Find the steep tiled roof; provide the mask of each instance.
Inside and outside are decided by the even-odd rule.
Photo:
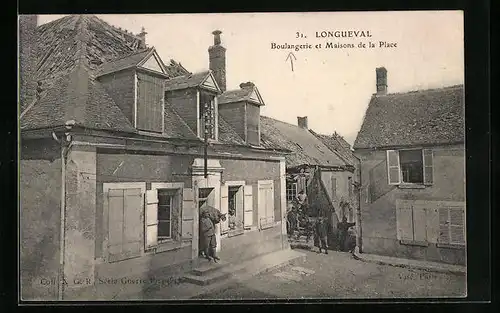
[[[353,153],[349,147],[348,143],[339,136],[333,136],[315,133],[312,129],[310,132],[325,144],[329,149],[333,151],[349,164],[354,165],[357,163],[356,158]],[[344,145],[347,144],[347,148],[346,145]]]
[[[211,71],[205,71],[197,73],[184,75],[175,77],[170,79],[165,82],[165,91],[169,91],[187,88],[199,86],[206,79],[210,72]]]
[[[218,121],[219,133],[218,137],[220,142],[234,144],[244,145],[246,143],[245,142],[228,123],[224,119],[219,113]]]
[[[464,93],[463,84],[444,88],[384,95],[374,95],[370,102],[364,118],[363,123],[354,144],[354,149],[365,148],[371,148],[389,146],[405,146],[425,144],[440,144],[460,142],[464,142],[465,137],[464,104]]]
[[[195,139],[197,138],[196,134],[192,131],[185,121],[181,118],[172,106],[167,102],[165,103],[164,120],[164,131],[165,135],[169,138],[188,139]]]
[[[131,132],[136,131],[123,113],[106,92],[101,84],[88,74],[88,70],[83,65],[79,65],[70,73],[58,79],[54,85],[20,118],[20,126],[22,130],[34,129],[64,125],[67,120],[75,120],[76,125],[90,128]]]
[[[264,147],[278,147],[292,151],[290,155],[286,156],[286,162],[288,167],[304,165],[339,166],[346,165],[346,162],[341,159],[308,130],[303,128],[267,117],[261,115],[261,142]]]
[[[96,75],[104,75],[110,73],[115,72],[133,67],[138,65],[154,48],[148,48],[138,51],[136,51],[126,56],[112,60],[101,65],[97,71],[96,69]]]

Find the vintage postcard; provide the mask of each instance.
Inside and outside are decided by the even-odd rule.
[[[19,258],[20,301],[106,300],[267,299],[369,299],[454,298],[467,296],[466,275],[464,69],[463,11],[367,12],[79,15],[19,15],[19,149],[20,153]]]

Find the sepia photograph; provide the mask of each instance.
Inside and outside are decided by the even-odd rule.
[[[464,11],[419,11],[252,13],[18,15],[19,239],[19,301],[81,301],[357,299],[463,298],[467,296],[466,181],[464,62]]]

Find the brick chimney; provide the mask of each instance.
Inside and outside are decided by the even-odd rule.
[[[216,81],[223,93],[226,91],[226,59],[225,54],[227,49],[221,45],[221,41],[220,34],[223,33],[219,30],[216,30],[211,33],[214,35],[214,45],[208,48],[209,56],[209,68],[213,73]]]
[[[146,32],[144,27],[142,27],[141,31],[137,36],[140,40],[140,48],[145,49],[147,47],[146,44],[146,36],[147,32]]]
[[[304,129],[308,129],[308,121],[307,116],[303,116],[305,117],[297,117],[298,125],[299,127]]]
[[[20,95],[19,99],[20,103],[21,111],[33,100],[37,92],[36,72],[37,56],[36,41],[37,15],[20,15],[19,18],[19,91]]]
[[[380,68],[376,68],[376,82],[377,94],[386,94],[387,92],[387,71],[385,67],[378,67]]]

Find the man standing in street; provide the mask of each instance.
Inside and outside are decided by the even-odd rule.
[[[213,259],[216,263],[219,259],[215,254],[216,249],[215,226],[210,216],[209,212],[206,210],[202,211],[200,223],[200,226],[203,243],[203,247],[205,252],[205,257],[209,260]]]

